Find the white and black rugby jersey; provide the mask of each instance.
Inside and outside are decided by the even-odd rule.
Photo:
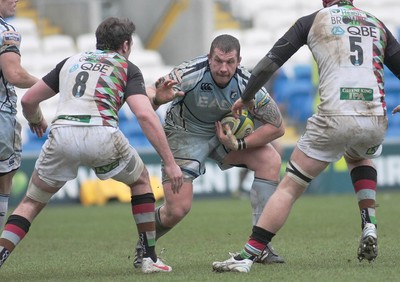
[[[14,52],[20,55],[19,47],[21,42],[21,35],[17,32],[15,28],[0,17],[0,55],[1,55],[7,52]],[[13,85],[6,81],[3,75],[2,70],[0,70],[0,80],[1,78],[0,87],[0,111],[10,113],[15,115],[17,112],[17,96]]]
[[[318,107],[318,114],[323,115],[386,115],[386,104],[384,100],[384,63],[397,75],[400,76],[400,67],[393,68],[394,59],[392,56],[400,51],[400,47],[398,42],[382,22],[374,16],[344,1],[299,19],[295,23],[271,49],[267,56],[281,67],[301,46],[307,44],[317,62],[320,80],[319,91],[321,101]]]
[[[170,105],[167,111],[165,122],[167,126],[179,126],[192,133],[215,135],[215,122],[221,120],[226,114],[230,112],[233,104],[236,100],[240,98],[243,91],[247,84],[250,74],[247,70],[240,66],[237,68],[236,72],[228,84],[228,85],[221,89],[213,80],[209,67],[207,56],[201,56],[192,60],[185,62],[173,69],[169,75],[171,79],[178,81],[177,88],[186,94],[182,97],[176,98]],[[267,104],[271,99],[265,88],[261,88],[256,95],[256,101],[263,101]]]
[[[66,59],[59,63],[50,73],[43,77],[43,81],[54,91],[59,94],[59,100],[55,118],[53,122],[54,125],[63,125],[67,124],[78,125],[101,125],[118,127],[118,112],[128,96],[138,94],[147,95],[142,74],[138,67],[118,53],[111,51],[92,50],[92,51],[83,52]]]

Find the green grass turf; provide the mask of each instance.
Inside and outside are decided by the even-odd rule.
[[[296,203],[286,224],[273,240],[274,247],[286,260],[286,264],[274,265],[265,265],[255,264],[249,274],[233,273],[213,273],[210,266],[213,261],[227,259],[229,251],[240,251],[251,232],[250,205],[248,199],[199,199],[194,201],[192,210],[184,221],[168,234],[157,242],[157,251],[165,250],[162,256],[173,269],[172,273],[144,274],[132,267],[134,246],[137,238],[136,231],[129,204],[111,203],[101,207],[63,206],[51,205],[44,210],[35,221],[26,237],[18,246],[0,270],[0,281],[179,281],[368,281],[398,281],[399,275],[400,247],[398,243],[398,237],[400,233],[399,212],[400,193],[380,193],[378,197],[377,217],[379,228],[379,255],[375,263],[359,262],[356,257],[356,251],[360,234],[360,218],[355,197],[351,195],[329,196],[317,196],[305,195]]]

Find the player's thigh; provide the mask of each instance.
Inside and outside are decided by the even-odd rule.
[[[10,194],[12,186],[12,181],[13,177],[17,171],[18,170],[13,170],[13,171],[3,174],[0,177],[0,194]]]
[[[170,210],[179,209],[183,209],[188,210],[191,208],[193,197],[193,185],[192,181],[186,180],[185,180],[181,188],[178,193],[174,193],[171,188],[171,183],[169,182],[165,182],[163,183],[164,195],[164,206],[165,206]]]
[[[348,157],[355,159],[371,159],[379,157],[382,151],[382,145],[386,132],[388,123],[387,122],[387,118],[384,116],[366,117],[355,117],[355,121],[358,125],[358,129],[356,133],[353,138],[349,139],[349,143],[346,147],[346,153]]]
[[[276,167],[280,167],[281,163],[281,158],[279,154],[276,150],[271,144],[266,144],[268,145],[237,151],[230,151],[225,157],[223,161],[225,164],[238,165],[244,165],[248,168],[254,171],[261,166]]]
[[[22,145],[21,138],[21,126],[14,115],[6,113],[0,113],[0,122],[1,126],[0,131],[0,173],[8,173],[11,171],[19,168],[21,164],[21,149]]]
[[[50,185],[57,187],[61,184],[76,177],[79,166],[84,165],[92,168],[100,179],[108,179],[120,173],[127,165],[132,158],[133,150],[124,136],[118,129],[110,127],[100,126],[66,126],[62,127],[57,127],[52,129],[47,140],[43,147],[35,166],[41,179]]]
[[[233,166],[246,167],[250,170],[255,172],[255,177],[265,179],[273,180],[278,181],[280,177],[281,163],[281,157],[280,155],[271,144],[267,144],[267,145],[260,147],[242,150],[243,151],[232,151],[228,153],[224,160],[223,165],[220,165],[221,169],[225,169]]]
[[[321,173],[329,164],[329,162],[321,161],[314,158],[308,156],[296,146],[293,150],[293,151],[291,155],[290,160],[297,168],[301,170],[303,174],[312,175],[310,176],[315,177]]]
[[[39,178],[52,187],[61,187],[66,181],[74,179],[77,175],[77,171],[80,164],[79,153],[79,147],[73,141],[73,136],[69,133],[70,129],[66,127],[61,127],[52,129],[42,148],[38,158],[35,164],[35,168]]]
[[[87,131],[87,135],[92,137],[86,139],[81,145],[81,158],[82,164],[86,165],[92,168],[100,179],[106,179],[113,178],[126,184],[129,185],[138,180],[143,170],[144,165],[142,160],[137,152],[130,144],[128,140],[119,129],[110,127],[98,126],[98,127],[85,128],[81,134]]]
[[[147,193],[152,193],[151,188],[149,174],[142,160],[136,152],[132,157],[130,161],[126,163],[126,164],[120,172],[110,177],[115,180],[123,183],[130,187],[132,195],[137,195]]]
[[[339,160],[343,155],[345,150],[345,146],[349,139],[349,138],[353,138],[355,125],[352,116],[322,116],[314,115],[308,119],[307,123],[306,130],[295,145],[307,156],[314,159],[325,162],[334,162]]]
[[[192,180],[205,173],[205,162],[212,150],[218,146],[219,142],[216,136],[194,134],[180,130],[170,130],[166,132],[168,142],[176,163],[181,168],[185,180]],[[163,169],[162,181],[165,182],[169,180]]]
[[[364,149],[373,148],[378,148],[383,141],[387,126],[387,121],[385,117],[351,116],[321,116],[315,115],[308,119],[306,130],[297,143],[297,148],[305,154],[309,158],[324,162],[334,162],[340,159],[348,148],[360,148]]]

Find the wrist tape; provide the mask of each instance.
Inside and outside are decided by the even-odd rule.
[[[244,139],[245,138],[239,138],[241,139],[237,139],[238,145],[238,150],[243,150],[247,148],[247,145]]]
[[[26,119],[27,119],[30,124],[38,124],[43,120],[43,116],[40,107],[38,107],[37,111],[31,116],[26,115],[24,111],[23,114]]]
[[[154,96],[153,99],[153,104],[157,106],[163,105],[161,104],[163,103],[159,103],[156,98],[156,96]]]

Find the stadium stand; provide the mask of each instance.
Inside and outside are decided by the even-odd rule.
[[[228,33],[234,35],[241,41],[242,49],[242,65],[251,70],[261,57],[265,55],[277,38],[281,36],[298,17],[313,12],[321,7],[321,1],[300,0],[295,2],[289,1],[255,0],[214,0],[222,5],[213,13],[229,12],[234,20],[243,24],[239,26],[230,24],[225,26],[221,24],[216,25],[210,37],[214,38],[217,34]],[[313,113],[315,92],[312,82],[312,56],[307,47],[303,47],[287,62],[275,77],[272,89],[275,100],[279,103],[289,126],[288,132],[292,132],[303,126],[307,118]],[[34,20],[21,17],[15,17],[10,20],[23,35],[21,50],[22,54],[22,64],[31,72],[40,77],[46,73],[61,59],[75,52],[94,48],[95,40],[93,34],[81,34],[74,39],[67,35],[60,35],[45,36],[40,34]],[[130,59],[139,66],[142,70],[146,83],[152,83],[159,77],[169,72],[172,67],[165,64],[163,59],[159,52],[145,49],[142,40],[136,35],[134,39],[133,51]],[[357,6],[373,13],[382,19],[395,35],[400,39],[400,17],[392,16],[400,12],[400,6],[398,0],[382,0],[378,1],[366,0],[357,2]],[[388,139],[400,136],[400,115],[391,116],[391,111],[400,101],[400,81],[389,71],[385,69],[385,77],[386,99],[388,110],[389,120]],[[135,147],[146,149],[150,148],[149,142],[142,134],[136,119],[128,109],[121,114],[120,126]],[[24,151],[38,151],[45,138],[38,141],[36,137],[29,133],[29,129],[21,113],[19,113],[23,128]],[[56,104],[56,99],[44,107],[45,116],[51,120]],[[165,113],[159,112],[161,120]],[[42,56],[47,56],[45,61]]]
[[[76,45],[78,52],[81,52],[96,48],[96,39],[94,34],[92,33],[85,33],[77,36],[76,41]]]

